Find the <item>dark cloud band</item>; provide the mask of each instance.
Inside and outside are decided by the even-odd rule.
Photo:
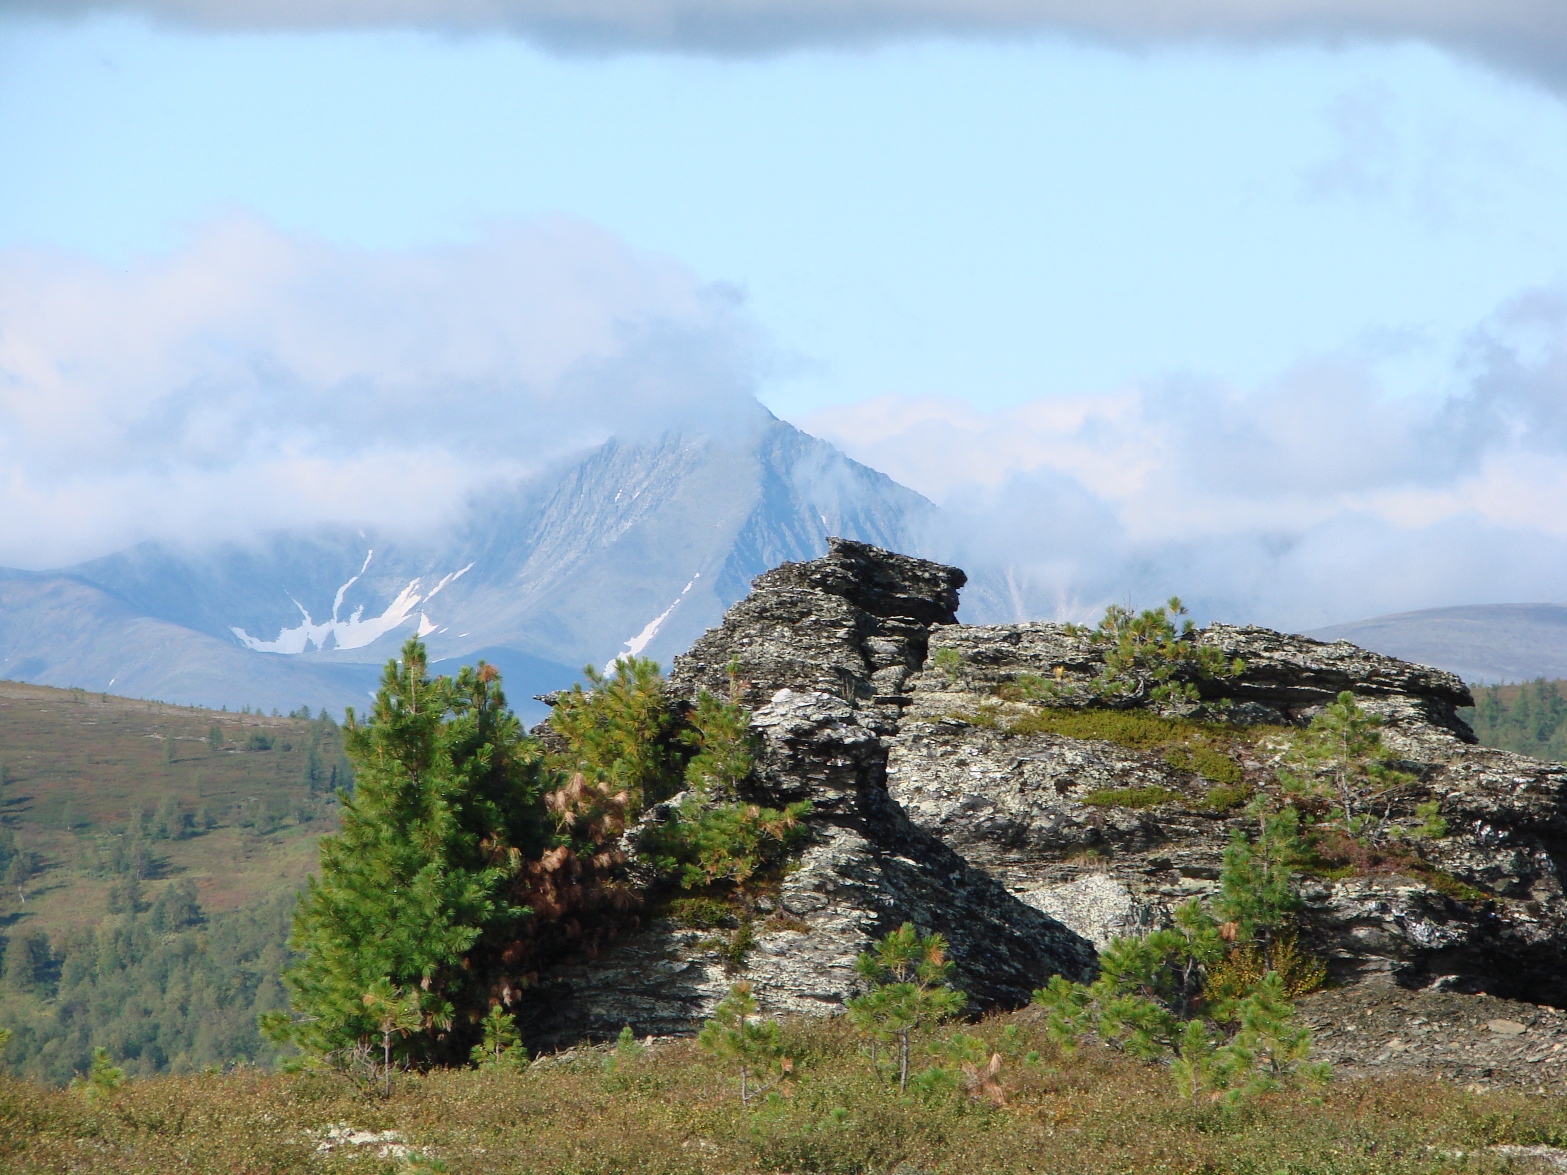
[[[649,50],[725,55],[760,55],[804,47],[868,45],[927,35],[1006,37],[1046,34],[1080,36],[1131,46],[1197,41],[1243,44],[1422,40],[1560,85],[1567,84],[1567,25],[1559,0],[0,0],[0,10],[58,17],[124,11],[190,27],[234,30],[410,27],[457,32],[514,34],[558,50],[585,52]]]

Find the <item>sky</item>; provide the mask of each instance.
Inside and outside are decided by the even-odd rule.
[[[38,6],[0,0],[0,509],[0,565],[57,566],[155,535],[198,536],[342,516],[431,517],[487,478],[518,475],[559,451],[609,434],[727,418],[752,398],[949,507],[952,555],[1016,567],[1019,612],[1077,615],[1126,594],[1180,590],[1213,614],[1300,627],[1421,606],[1567,598],[1567,33],[1547,3],[1047,2],[817,4],[504,0],[456,4],[208,4],[200,0]]]

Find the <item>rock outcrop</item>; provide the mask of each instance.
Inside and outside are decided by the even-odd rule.
[[[1092,944],[967,861],[932,832],[914,824],[888,794],[885,766],[908,683],[924,664],[931,627],[954,624],[962,571],[835,538],[822,560],[782,566],[757,578],[752,593],[673,664],[669,679],[672,696],[690,699],[702,688],[741,699],[750,709],[761,749],[744,797],[773,806],[808,799],[810,841],[779,889],[771,915],[757,923],[742,971],[765,1011],[834,1013],[859,988],[853,960],[879,936],[905,922],[946,936],[956,965],[954,978],[976,1010],[1021,1005],[1051,974],[1089,975],[1096,955]],[[613,1035],[627,1022],[640,1034],[691,1031],[740,974],[727,967],[713,935],[656,917],[600,959],[556,971],[540,987],[528,1029],[535,1047]]]
[[[1228,743],[1241,791],[1271,787],[1286,728],[1302,724],[1344,689],[1384,721],[1383,742],[1415,782],[1388,793],[1380,808],[1399,832],[1416,832],[1416,805],[1437,802],[1449,835],[1406,842],[1419,848],[1385,853],[1357,875],[1304,881],[1306,943],[1329,960],[1335,979],[1348,982],[1379,979],[1567,1006],[1567,909],[1559,868],[1567,853],[1567,767],[1479,746],[1456,711],[1474,702],[1458,677],[1356,648],[1251,628],[1214,624],[1198,639],[1246,662],[1241,676],[1202,683],[1205,695],[1226,694],[1232,705],[1189,707],[1187,717],[1213,718],[1250,735]],[[1158,924],[1176,903],[1213,891],[1232,830],[1248,826],[1239,810],[1213,801],[1214,787],[1177,754],[1058,734],[1009,732],[1029,706],[1000,704],[1000,722],[976,714],[1024,675],[1080,681],[1100,671],[1098,648],[1058,624],[933,628],[928,648],[956,650],[962,667],[956,679],[930,665],[910,681],[911,701],[890,741],[889,792],[914,821],[1002,880],[1016,893],[1099,942],[1122,926]],[[1159,790],[1172,798],[1146,808],[1103,803],[1108,792]]]
[[[1287,735],[1345,689],[1384,720],[1383,742],[1414,780],[1385,795],[1385,818],[1410,836],[1357,870],[1306,880],[1305,941],[1344,983],[1382,983],[1567,1005],[1567,910],[1558,865],[1567,858],[1567,768],[1477,746],[1457,711],[1473,702],[1458,677],[1357,649],[1254,628],[1212,624],[1197,639],[1246,664],[1240,676],[1199,683],[1203,701],[1157,711],[1172,729],[1195,732],[1188,746],[1109,739],[1021,720],[1044,713],[1024,698],[1043,680],[1069,687],[1100,672],[1100,648],[1062,624],[957,625],[961,570],[834,539],[825,558],[772,570],[671,668],[671,693],[692,699],[701,688],[742,700],[762,745],[746,797],[772,805],[809,799],[810,843],[764,908],[743,972],[768,1011],[835,1012],[856,989],[852,961],[876,936],[905,921],[949,938],[960,984],[976,1008],[1016,1006],[1053,973],[1085,976],[1109,939],[1163,924],[1175,904],[1213,891],[1232,830],[1247,828],[1243,797],[1271,786]],[[655,916],[601,959],[556,971],[540,989],[531,1043],[547,1045],[612,1035],[628,1022],[639,1034],[689,1032],[734,980],[710,934]],[[1449,834],[1415,840],[1417,804],[1437,803]]]

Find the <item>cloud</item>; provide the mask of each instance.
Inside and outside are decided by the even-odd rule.
[[[477,485],[526,474],[541,463],[615,434],[632,438],[698,419],[710,427],[754,418],[754,382],[767,348],[730,291],[705,285],[672,261],[634,252],[617,238],[581,222],[554,220],[498,232],[476,244],[404,252],[343,249],[238,218],[207,228],[176,253],[117,266],[37,250],[0,252],[0,512],[0,564],[38,567],[65,562],[158,534],[197,537],[331,518],[406,525],[431,522]]]
[[[1204,615],[1301,629],[1386,612],[1464,603],[1567,599],[1567,290],[1546,288],[1514,299],[1471,334],[1460,363],[1458,391],[1446,396],[1389,396],[1367,357],[1348,352],[1305,363],[1262,388],[1243,390],[1189,379],[1154,382],[1107,396],[1038,401],[992,414],[939,400],[889,397],[816,413],[799,423],[946,506],[931,549],[979,573],[966,602],[969,618],[1086,617],[1129,594],[1142,604],[1178,592]]]
[[[1000,37],[1045,33],[1075,35],[1132,47],[1177,42],[1263,43],[1422,40],[1559,83],[1567,77],[1567,31],[1558,0],[0,0],[0,11],[68,15],[128,10],[180,25],[216,29],[300,29],[413,27],[462,32],[510,32],[568,52],[645,49],[724,54],[758,54],[808,46],[865,45],[930,34]]]

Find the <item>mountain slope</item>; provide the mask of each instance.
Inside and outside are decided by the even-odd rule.
[[[1567,606],[1551,604],[1508,604],[1447,607],[1383,616],[1317,629],[1304,635],[1327,641],[1344,639],[1377,652],[1449,670],[1474,684],[1567,678]]]
[[[584,663],[602,664],[627,651],[669,661],[746,592],[751,578],[779,562],[818,557],[830,533],[909,550],[933,508],[924,498],[765,413],[750,431],[704,437],[671,435],[642,445],[612,441],[550,475],[475,496],[447,531],[419,534],[334,525],[194,549],[152,542],[56,573],[0,574],[0,599],[8,608],[0,629],[0,674],[21,680],[132,693],[188,703],[290,709],[302,702],[337,709],[364,699],[382,665],[411,633],[422,634],[443,671],[483,656],[504,670],[513,701],[568,683]]]

